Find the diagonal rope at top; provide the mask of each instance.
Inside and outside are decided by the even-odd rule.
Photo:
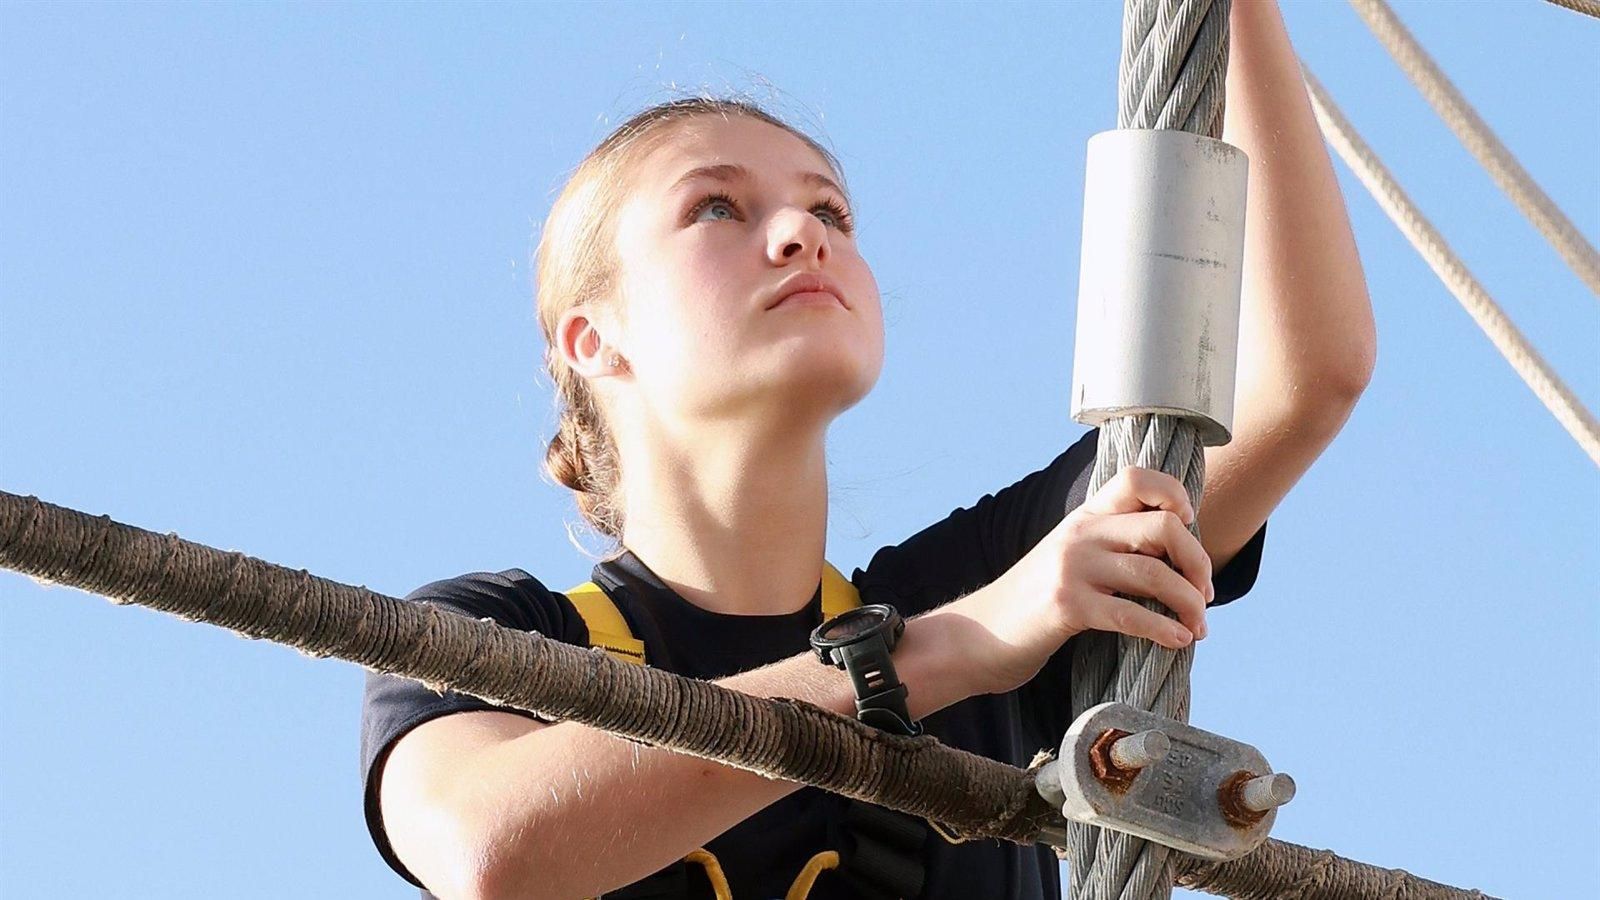
[[[1593,293],[1600,297],[1600,254],[1516,159],[1423,48],[1384,0],[1349,0],[1352,6],[1432,107],[1514,203]],[[1590,0],[1588,9],[1573,8],[1600,16],[1600,2]]]
[[[1547,0],[1551,3],[1592,17],[1600,18],[1600,0]]]
[[[1223,123],[1230,0],[1127,0],[1124,12],[1119,88],[1119,127],[1183,130],[1220,139]],[[1072,660],[1071,714],[1075,718],[1093,704],[1118,701],[1182,722],[1188,722],[1193,643],[1175,652],[1148,640],[1103,632],[1089,632],[1078,637]],[[1175,855],[1168,847],[1126,834],[1074,823],[1067,831],[1072,900],[1160,900],[1171,896]],[[1204,482],[1204,450],[1195,423],[1177,416],[1140,414],[1110,419],[1101,425],[1096,463],[1089,486],[1091,496],[1127,465],[1155,469],[1179,478],[1198,514]],[[1166,606],[1141,598],[1143,606],[1167,614]]]
[[[1594,462],[1600,466],[1600,424],[1452,250],[1434,225],[1427,219],[1355,129],[1310,71],[1302,69],[1315,114],[1327,140],[1388,215],[1527,385]]]

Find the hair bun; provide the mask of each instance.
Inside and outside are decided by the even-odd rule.
[[[587,469],[581,449],[581,435],[572,415],[563,415],[557,432],[550,440],[545,459],[545,468],[557,482],[576,492],[585,493],[589,490]]]

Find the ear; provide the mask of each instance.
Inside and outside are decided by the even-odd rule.
[[[586,379],[592,379],[618,374],[620,370],[611,366],[609,360],[619,354],[619,350],[606,340],[596,320],[596,309],[589,305],[580,305],[570,309],[560,317],[555,330],[555,348],[570,368]]]

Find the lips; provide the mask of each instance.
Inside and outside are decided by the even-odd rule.
[[[806,293],[822,293],[832,295],[838,303],[846,309],[851,308],[845,300],[842,291],[833,279],[819,273],[797,273],[784,281],[778,288],[765,308],[769,310],[778,306],[791,296]]]

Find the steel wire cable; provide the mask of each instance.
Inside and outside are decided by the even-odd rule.
[[[1119,68],[1119,127],[1182,130],[1220,139],[1223,123],[1230,0],[1128,0],[1124,8],[1121,64]],[[1090,706],[1117,700],[1184,723],[1188,721],[1193,644],[1175,651],[1143,639],[1091,631],[1075,640],[1070,708],[1074,719]],[[1076,823],[1069,826],[1067,855],[1072,900],[1161,900],[1171,896],[1175,855],[1168,847],[1123,833]],[[1183,484],[1194,508],[1199,511],[1204,480],[1204,452],[1194,421],[1171,415],[1136,414],[1111,418],[1100,426],[1097,456],[1088,489],[1091,496],[1127,466],[1155,469],[1176,477]],[[1148,598],[1136,598],[1144,607],[1169,615],[1166,606]]]

